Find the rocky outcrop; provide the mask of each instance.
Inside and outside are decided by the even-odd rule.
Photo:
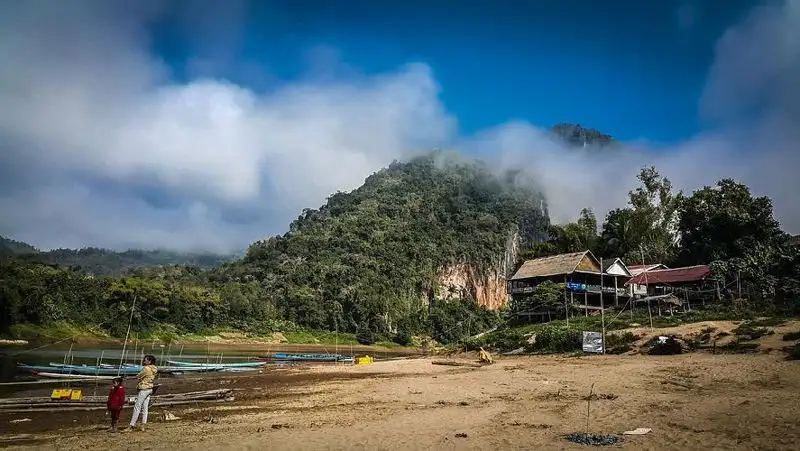
[[[502,309],[508,302],[508,297],[506,285],[506,279],[513,270],[519,249],[519,233],[513,232],[507,239],[505,251],[495,261],[488,264],[479,265],[474,263],[464,263],[450,266],[443,269],[438,278],[438,285],[434,295],[436,299],[447,300],[475,299],[478,304],[493,310]]]

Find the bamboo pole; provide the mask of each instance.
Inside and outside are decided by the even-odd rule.
[[[131,309],[131,313],[129,319],[129,323],[127,329],[121,357],[120,364],[117,375],[120,376],[124,362],[125,353],[126,349],[132,322],[133,315],[135,310],[136,298],[136,294],[134,296]]]

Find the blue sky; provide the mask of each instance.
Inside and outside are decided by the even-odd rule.
[[[800,233],[800,208],[793,193],[800,191],[796,145],[800,140],[800,0],[740,1],[602,1],[410,2],[322,1],[290,2],[230,0],[73,0],[69,2],[0,2],[0,105],[0,212],[0,234],[45,247],[168,248],[178,250],[240,251],[253,241],[284,232],[303,209],[319,207],[331,193],[356,189],[370,173],[424,150],[442,148],[487,160],[492,167],[527,171],[546,197],[553,222],[573,221],[582,207],[591,207],[601,219],[609,209],[623,206],[642,166],[654,165],[680,189],[688,192],[728,176],[774,199],[776,216],[789,232]],[[544,131],[559,122],[579,123],[622,139],[627,145],[613,153],[567,151]]]
[[[319,46],[329,47],[345,63],[366,74],[381,73],[408,62],[428,63],[442,88],[441,98],[446,107],[457,115],[463,132],[470,133],[514,119],[526,120],[543,127],[562,122],[578,122],[626,140],[641,138],[668,143],[686,139],[707,126],[698,116],[698,103],[713,57],[717,38],[757,2],[736,0],[722,2],[613,0],[603,2],[588,0],[541,1],[454,1],[388,3],[361,0],[319,1],[304,2],[278,1],[246,2],[229,16],[188,16],[181,6],[155,25],[154,49],[175,69],[177,77],[186,77],[193,72],[187,62],[201,55],[220,62],[212,73],[246,83],[256,89],[271,89],[277,80],[292,81],[308,69],[308,51]],[[252,76],[255,69],[261,72],[262,78]]]

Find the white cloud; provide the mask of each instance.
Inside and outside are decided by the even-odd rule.
[[[663,153],[631,148],[614,157],[598,154],[590,159],[565,151],[530,124],[514,122],[467,138],[457,138],[456,122],[440,103],[437,82],[427,65],[413,64],[379,76],[364,77],[337,64],[334,51],[322,47],[313,52],[310,76],[291,84],[271,85],[265,94],[218,78],[194,78],[186,83],[170,82],[168,68],[146,52],[149,42],[143,24],[157,16],[160,2],[146,2],[121,10],[116,2],[74,2],[55,11],[52,3],[30,1],[0,8],[0,53],[6,57],[0,71],[0,149],[3,153],[0,186],[0,232],[42,246],[169,247],[179,249],[231,250],[269,234],[280,233],[302,208],[318,206],[331,192],[355,188],[371,172],[418,149],[446,145],[499,152],[505,165],[526,165],[544,181],[555,221],[571,220],[582,206],[594,206],[599,213],[624,203],[639,166],[652,163],[683,188],[695,188],[723,176],[734,176],[775,197],[778,215],[792,232],[800,229],[800,212],[790,196],[799,188],[790,171],[799,166],[790,150],[797,141],[797,91],[791,81],[800,78],[793,30],[799,30],[795,2],[778,11],[762,10],[721,39],[701,108],[719,122],[718,130]],[[723,114],[748,107],[755,101],[768,113],[759,122]],[[170,206],[161,208],[146,201],[154,191]],[[765,57],[778,42],[782,56]],[[752,103],[729,104],[734,94]]]
[[[332,191],[356,188],[365,176],[413,148],[437,146],[449,141],[455,132],[455,123],[438,101],[438,85],[425,65],[408,65],[393,73],[371,77],[349,77],[344,80],[308,80],[273,88],[266,96],[219,79],[197,79],[185,84],[166,83],[163,65],[145,54],[137,23],[114,25],[117,18],[102,11],[74,11],[59,20],[47,9],[14,10],[20,21],[6,20],[0,39],[0,53],[10,56],[11,64],[3,64],[1,95],[0,136],[6,144],[5,161],[22,172],[36,172],[56,185],[34,179],[28,191],[13,190],[0,199],[3,211],[16,213],[0,220],[3,232],[42,246],[160,246],[221,249],[242,246],[263,235],[277,233],[305,206],[319,205]],[[156,209],[130,194],[120,194],[129,183],[165,191],[185,201],[175,210]],[[230,208],[255,211],[256,223],[245,225],[227,222],[222,212]],[[111,192],[88,188],[99,181],[120,188]],[[42,32],[54,23],[51,33]]]
[[[800,60],[800,0],[790,0],[755,9],[740,23],[727,30],[717,44],[715,57],[699,107],[700,111],[714,123],[713,131],[701,134],[686,142],[655,152],[646,145],[633,145],[615,155],[592,150],[588,153],[569,151],[545,138],[542,131],[525,124],[508,124],[468,141],[465,145],[482,150],[498,149],[504,157],[504,166],[526,166],[542,181],[551,206],[552,220],[559,222],[574,220],[582,207],[592,206],[601,218],[608,210],[626,204],[628,191],[635,186],[635,177],[641,167],[653,165],[679,189],[691,191],[725,177],[735,178],[748,184],[757,195],[769,195],[774,201],[776,216],[788,232],[800,233],[800,208],[795,195],[800,192],[800,154],[797,150],[800,139]]]

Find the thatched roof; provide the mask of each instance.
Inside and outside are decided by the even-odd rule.
[[[541,277],[546,277],[571,274],[577,270],[579,264],[587,257],[593,260],[599,266],[595,258],[589,250],[581,252],[544,257],[526,261],[523,264],[509,280],[517,280]]]

